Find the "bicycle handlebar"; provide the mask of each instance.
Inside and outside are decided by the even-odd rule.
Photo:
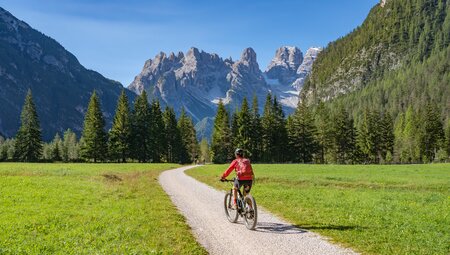
[[[226,179],[220,179],[221,182],[234,182],[235,180],[234,179],[230,180]]]

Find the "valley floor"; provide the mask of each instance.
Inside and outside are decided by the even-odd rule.
[[[175,254],[206,254],[205,250],[197,243],[184,219],[173,205],[158,183],[157,178],[161,172],[179,166],[172,164],[40,164],[0,163],[0,254]]]
[[[450,233],[447,229],[450,225],[450,164],[432,164],[430,165],[355,165],[350,166],[324,165],[253,165],[257,180],[251,192],[260,205],[279,216],[293,223],[301,229],[312,231],[330,237],[332,241],[342,244],[364,254],[450,254]],[[227,165],[211,165],[186,171],[186,173],[220,190],[227,190],[230,185],[217,182]]]

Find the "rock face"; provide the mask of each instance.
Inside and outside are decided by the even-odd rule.
[[[172,53],[168,54],[162,52],[146,62],[141,72],[127,88],[139,94],[145,89],[151,98],[159,99],[163,105],[169,105],[179,112],[183,107],[192,116],[195,122],[214,117],[217,105],[221,99],[230,110],[239,107],[245,97],[250,101],[256,94],[261,108],[267,93],[271,92],[276,95],[288,114],[296,108],[298,101],[298,95],[305,78],[309,73],[313,63],[321,49],[316,47],[308,50],[304,59],[301,50],[296,47],[289,47],[285,46],[278,49],[274,58],[264,73],[260,70],[255,51],[251,48],[244,49],[239,60],[225,59],[220,58],[217,54],[204,52],[194,47],[188,50],[186,54],[181,53],[176,54]]]
[[[35,30],[24,22],[19,20],[4,9],[0,8],[0,133],[10,137],[15,135],[19,127],[21,110],[27,90],[31,88],[41,124],[44,139],[51,139],[55,134],[69,128],[80,134],[82,129],[84,116],[91,93],[95,89],[100,97],[107,124],[112,121],[118,96],[123,88],[120,83],[107,79],[98,73],[84,68],[72,54],[64,49],[61,45],[54,40]],[[130,99],[134,99],[134,94],[130,91],[128,95]]]
[[[251,99],[255,93],[261,100],[270,91],[259,68],[254,50],[250,48],[245,49],[241,55],[241,59],[235,62],[230,59],[223,60],[216,54],[207,53],[193,47],[185,55],[181,53],[176,54],[170,53],[168,58],[165,53],[161,53],[146,62],[142,71],[133,81],[128,88],[139,94],[145,89],[151,98],[159,99],[163,105],[168,105],[179,111],[184,107],[196,122],[206,117],[211,117],[215,115],[216,106],[220,100],[231,107],[239,105],[244,97]]]
[[[313,64],[319,54],[322,50],[322,48],[312,47],[306,52],[304,59],[302,63],[297,70],[297,78],[292,84],[294,88],[298,91],[300,91],[307,77],[308,77],[312,70]]]
[[[288,85],[294,81],[296,76],[297,70],[303,61],[303,54],[299,48],[295,47],[284,46],[279,48],[276,52],[275,56],[267,68],[266,72],[265,72],[268,79],[278,79],[279,82],[284,85]]]

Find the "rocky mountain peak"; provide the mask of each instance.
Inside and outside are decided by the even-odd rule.
[[[245,49],[244,50],[242,54],[241,53],[241,57],[240,61],[248,63],[257,63],[256,54],[256,52],[250,47]]]
[[[298,91],[300,91],[304,84],[305,80],[312,70],[313,64],[317,58],[319,54],[323,49],[319,47],[312,47],[307,50],[304,59],[301,65],[298,67],[297,72],[297,79],[293,82],[292,86]]]
[[[280,65],[289,69],[290,70],[295,70],[299,67],[303,60],[303,54],[301,50],[299,48],[290,46],[284,46],[277,49],[275,56],[269,65],[268,70],[276,66],[280,66]]]
[[[265,73],[268,79],[276,79],[285,86],[293,82],[295,78],[297,70],[302,63],[303,59],[303,53],[299,48],[290,46],[284,46],[277,49],[274,57],[268,67]]]

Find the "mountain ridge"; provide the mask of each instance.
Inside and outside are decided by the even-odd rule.
[[[270,92],[277,96],[287,112],[292,112],[297,106],[299,90],[303,84],[303,80],[308,74],[314,61],[322,48],[312,48],[308,50],[309,55],[308,62],[303,62],[303,53],[297,47],[283,46],[277,50],[274,57],[264,73],[258,64],[256,52],[250,47],[243,50],[240,59],[234,61],[230,58],[224,59],[215,53],[207,53],[193,46],[185,53],[181,52],[177,54],[160,52],[153,58],[146,61],[141,71],[127,88],[139,94],[146,90],[150,99],[159,99],[163,105],[169,105],[179,112],[183,107],[192,117],[198,123],[205,118],[210,118],[214,116],[217,105],[220,100],[232,110],[239,107],[244,97],[250,99],[256,95],[260,103],[264,102],[266,95]],[[303,63],[303,69],[299,70]],[[296,86],[292,85],[296,82]]]
[[[1,86],[0,95],[0,132],[9,137],[14,136],[19,126],[20,113],[27,89],[32,90],[45,140],[51,139],[57,132],[62,133],[65,129],[70,128],[79,134],[81,133],[85,111],[92,91],[96,90],[101,99],[106,122],[110,125],[113,117],[117,99],[123,87],[119,82],[108,79],[96,72],[85,68],[79,63],[78,59],[55,40],[36,30],[26,23],[18,19],[6,10],[0,7],[0,82]],[[128,90],[127,94],[132,101],[134,94]]]

